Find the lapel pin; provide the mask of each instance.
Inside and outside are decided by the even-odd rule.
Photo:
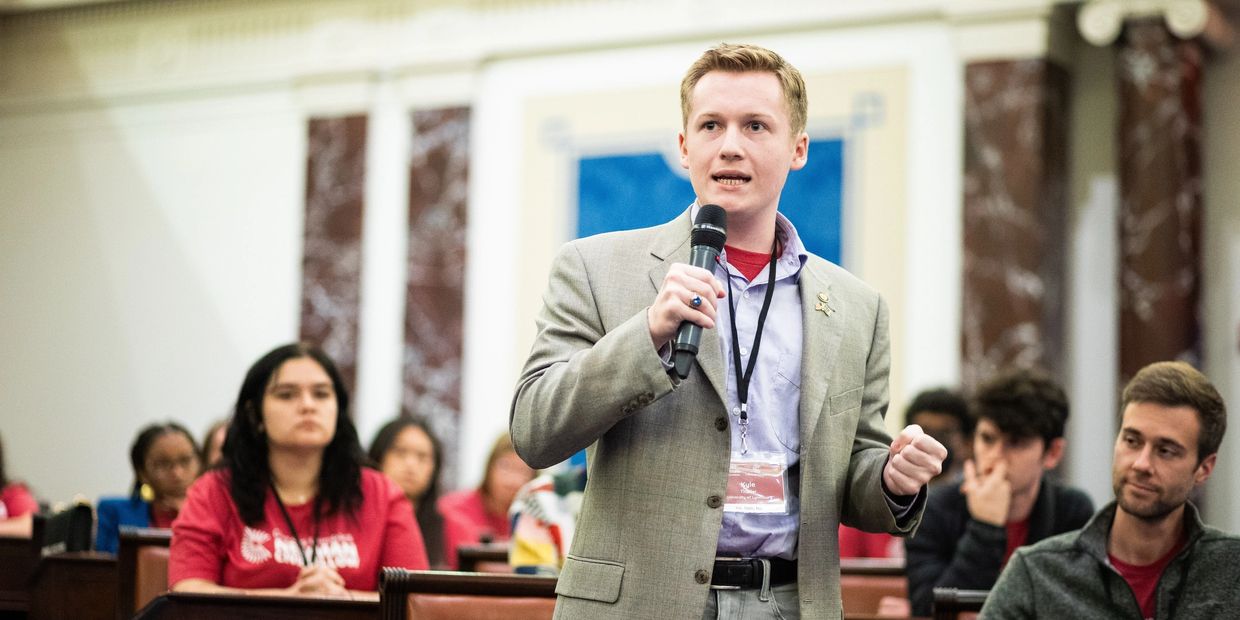
[[[824,292],[819,292],[818,297],[819,302],[815,306],[815,310],[818,311],[823,312],[825,316],[832,316],[830,315],[836,311],[829,304],[829,296]]]

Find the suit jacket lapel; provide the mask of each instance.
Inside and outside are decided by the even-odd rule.
[[[692,225],[690,218],[691,209],[685,211],[681,216],[661,227],[651,245],[650,254],[659,261],[649,272],[652,288],[656,294],[673,262],[689,263],[690,257],[690,236]],[[708,380],[719,397],[721,403],[726,403],[726,368],[723,362],[721,349],[716,330],[703,330],[697,358],[698,369]]]
[[[830,369],[836,358],[837,351],[841,341],[848,311],[846,300],[836,298],[831,289],[831,283],[812,257],[802,270],[799,281],[803,318],[803,337],[801,393],[799,417],[802,445],[809,445],[824,407],[829,388]]]

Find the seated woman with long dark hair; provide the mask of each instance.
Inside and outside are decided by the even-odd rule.
[[[413,504],[416,518],[425,542],[430,563],[434,567],[446,566],[443,532],[443,519],[437,508],[440,484],[439,480],[443,456],[440,443],[424,418],[404,413],[387,423],[376,433],[369,450],[369,458],[382,472],[398,484]]]
[[[130,497],[102,498],[97,507],[97,523],[96,550],[115,554],[118,550],[120,526],[167,528],[171,526],[185,500],[188,489],[202,469],[198,448],[190,432],[178,423],[169,422],[145,426],[138,434],[130,448],[130,460],[135,477]],[[149,498],[143,497],[142,488],[149,488]]]
[[[381,567],[428,568],[425,548],[408,499],[397,485],[377,471],[362,467],[367,462],[348,412],[348,395],[338,369],[322,351],[303,343],[278,347],[255,362],[244,379],[225,440],[221,466],[204,474],[190,489],[189,497],[173,527],[168,581],[174,591],[217,592],[247,591],[266,594],[350,596],[361,592],[373,597]]]

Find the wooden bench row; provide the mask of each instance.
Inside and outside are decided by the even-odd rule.
[[[368,618],[433,620],[437,618],[550,618],[555,603],[555,578],[497,573],[385,570],[382,576],[380,602],[324,599],[167,593],[167,565],[170,534],[167,530],[124,530],[121,537],[118,557],[90,552],[63,552],[42,556],[42,549],[30,539],[0,539],[0,611],[28,612],[30,618],[121,619],[136,617],[147,619],[178,618],[263,618],[296,617],[302,620]],[[880,599],[907,596],[902,560],[845,560],[840,565],[846,617],[858,620],[876,617]],[[936,620],[956,618],[958,612],[980,609],[985,592],[936,591]],[[504,565],[500,549],[493,547],[464,549],[461,567],[488,568]]]

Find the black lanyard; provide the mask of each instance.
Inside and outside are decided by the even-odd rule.
[[[277,504],[301,555],[305,567],[311,566],[317,559],[317,548],[319,540],[320,512],[320,504],[318,496],[314,501],[314,529],[311,554],[308,559],[290,515],[281,499],[273,481],[269,481],[270,486]]]
[[[759,315],[753,344],[750,351],[749,363],[742,373],[739,340],[730,274],[727,276],[729,295],[728,294],[732,343],[733,365],[736,376],[737,395],[740,405],[739,421],[741,430],[741,454],[748,453],[747,441],[748,420],[747,405],[749,386],[755,366],[764,326],[772,300],[775,284],[777,239],[773,243],[769,264],[767,288],[763,304]]]

